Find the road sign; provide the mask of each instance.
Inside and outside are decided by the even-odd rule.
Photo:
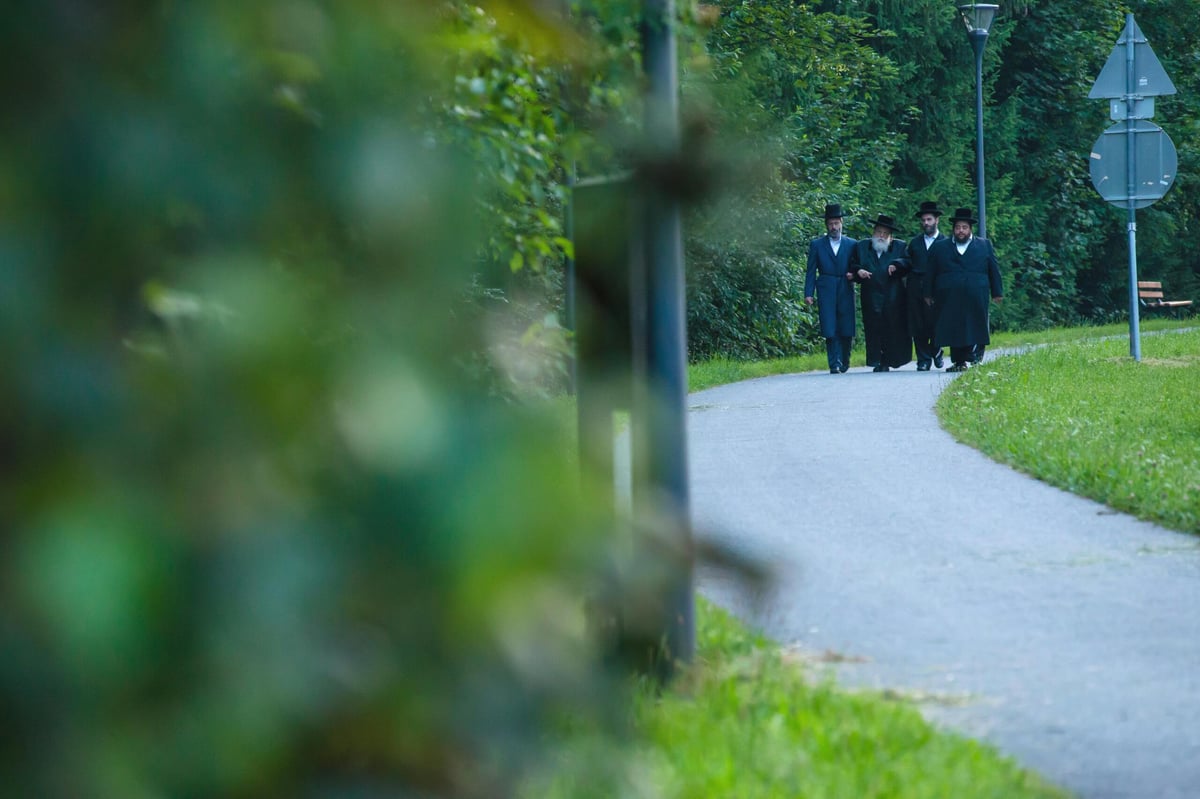
[[[1131,354],[1135,361],[1141,361],[1137,286],[1136,209],[1150,205],[1166,194],[1175,179],[1177,155],[1174,145],[1162,129],[1145,120],[1154,114],[1153,96],[1176,94],[1175,88],[1135,21],[1132,13],[1128,13],[1123,33],[1092,88],[1088,99],[1104,98],[1110,100],[1110,114],[1119,121],[1100,136],[1090,153],[1090,172],[1093,185],[1105,200],[1126,210],[1129,247],[1130,313],[1130,336]]]
[[[1168,75],[1132,16],[1128,15],[1125,29],[1088,95],[1088,99],[1111,98],[1124,98],[1128,95],[1146,97],[1176,94],[1176,90]],[[1134,44],[1133,85],[1128,87],[1128,64],[1127,45],[1131,37]]]
[[[1119,99],[1110,99],[1110,118],[1116,121],[1128,119],[1148,119],[1153,117],[1155,112],[1155,102],[1153,97],[1127,100]]]
[[[1107,129],[1097,140],[1090,155],[1090,170],[1092,183],[1103,199],[1121,208],[1129,208],[1129,200],[1133,201],[1133,208],[1146,207],[1164,196],[1174,182],[1177,168],[1177,151],[1169,136],[1158,126],[1144,120],[1135,120],[1131,131],[1126,122],[1120,122]],[[1128,173],[1129,135],[1134,136],[1134,192],[1129,196]]]

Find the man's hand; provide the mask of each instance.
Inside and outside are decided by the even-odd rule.
[[[888,275],[891,276],[895,275],[896,268],[895,264],[889,264],[888,269]]]
[[[992,297],[992,301],[998,304],[1002,303],[1003,299],[1003,296]]]
[[[813,305],[815,299],[811,296],[806,296],[804,299],[805,304],[809,306]]]
[[[865,280],[871,278],[871,274],[868,270],[860,269],[856,272],[859,278]]]
[[[928,307],[932,307],[934,304],[933,298],[927,297],[923,299],[925,303]]]

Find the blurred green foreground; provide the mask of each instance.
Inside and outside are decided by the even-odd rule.
[[[488,87],[444,85],[453,58],[495,56],[472,48],[469,5],[408,2],[28,3],[10,7],[0,31],[0,83],[6,122],[0,130],[0,403],[3,527],[0,590],[0,795],[17,797],[500,796],[536,761],[547,722],[563,713],[617,723],[617,681],[599,667],[584,634],[580,602],[605,556],[613,526],[545,420],[504,399],[513,385],[544,368],[524,354],[556,347],[552,327],[493,312],[506,303],[476,279],[481,256],[516,268],[522,220],[480,214],[506,187],[488,180],[506,169],[549,169],[525,141],[506,148],[527,158],[480,173],[468,125],[442,130],[439,119],[473,119],[454,99]],[[509,205],[532,215],[558,200],[530,197]],[[531,254],[570,244],[523,241]]]

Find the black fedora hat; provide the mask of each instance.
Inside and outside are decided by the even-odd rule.
[[[869,224],[872,228],[881,226],[889,228],[893,233],[899,229],[894,220],[891,216],[881,214]]]
[[[839,203],[833,203],[825,205],[824,219],[841,218],[845,216]]]
[[[943,211],[937,207],[938,205],[936,201],[925,201],[920,204],[919,210],[914,215],[917,219],[926,214],[931,214],[937,217],[941,217],[943,215]]]
[[[958,208],[950,218],[951,223],[963,221],[973,225],[979,221],[972,216],[972,211],[968,208]]]

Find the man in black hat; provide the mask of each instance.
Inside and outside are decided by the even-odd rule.
[[[861,285],[860,295],[868,364],[875,364],[874,372],[886,372],[909,363],[912,359],[912,340],[908,329],[904,279],[910,270],[906,242],[894,237],[897,227],[892,217],[880,214],[873,222],[872,238],[860,240],[854,248],[850,266],[854,281]]]
[[[824,217],[827,234],[811,241],[808,253],[804,296],[807,305],[813,305],[815,289],[818,307],[820,331],[826,342],[828,366],[831,374],[844,373],[849,367],[850,351],[855,330],[853,286],[849,279],[850,255],[857,241],[843,236],[843,214],[840,204],[826,204]]]
[[[933,304],[936,315],[935,341],[940,345],[948,346],[953,364],[947,371],[960,372],[968,369],[968,363],[981,361],[986,346],[990,341],[988,299],[1000,303],[1003,298],[1003,287],[996,254],[990,241],[972,236],[972,227],[976,222],[968,208],[959,208],[952,217],[953,237],[935,244],[929,255],[925,294],[927,303]]]
[[[943,350],[934,344],[935,317],[933,308],[924,301],[926,294],[925,283],[928,272],[928,253],[935,243],[947,238],[939,229],[940,218],[943,213],[935,201],[924,201],[914,215],[921,225],[921,235],[908,241],[908,253],[911,264],[911,270],[906,280],[908,321],[916,353],[917,371],[930,371],[931,365],[939,370],[944,366]]]

